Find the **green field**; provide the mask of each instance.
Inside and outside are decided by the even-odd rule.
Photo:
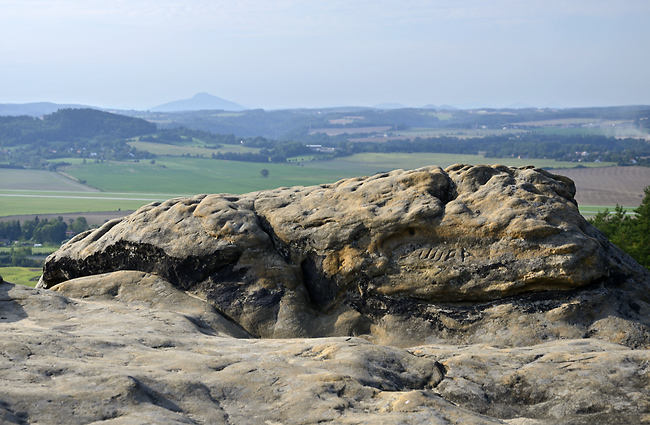
[[[147,151],[158,156],[180,156],[187,155],[211,158],[212,154],[230,152],[238,153],[259,152],[259,149],[247,147],[240,145],[224,145],[220,148],[216,149],[205,148],[203,143],[180,146],[181,145],[174,145],[140,141],[136,142],[128,142],[129,145],[139,150]]]
[[[542,160],[507,158],[486,158],[476,155],[467,155],[420,153],[415,154],[397,153],[365,153],[347,157],[324,161],[300,161],[279,164],[227,161],[204,158],[168,156],[156,158],[155,165],[149,161],[131,162],[88,162],[84,164],[78,160],[61,171],[74,179],[87,182],[87,186],[58,174],[45,171],[0,169],[0,217],[12,215],[56,213],[78,213],[100,211],[132,210],[154,201],[159,201],[180,196],[189,196],[202,193],[227,193],[240,194],[252,191],[300,185],[312,185],[331,182],[350,177],[370,175],[395,169],[411,169],[429,165],[439,165],[443,168],[456,163],[481,164],[501,164],[515,166],[534,165],[547,168],[564,168],[575,167],[576,163]],[[583,163],[584,166],[600,166],[611,165],[606,163]],[[264,168],[269,170],[269,177],[262,178],[260,172]]]
[[[476,155],[432,154],[425,153],[411,154],[392,154],[366,153],[332,160],[277,164],[243,162],[181,157],[169,157],[159,158],[154,165],[147,162],[109,162],[80,165],[68,168],[65,172],[79,179],[85,180],[90,185],[112,193],[180,194],[217,193],[232,193],[239,194],[251,191],[287,186],[302,185],[311,185],[335,181],[343,178],[364,175],[369,175],[398,168],[409,169],[435,164],[444,167],[457,163],[478,164],[476,163],[500,164],[516,166],[533,165],[544,167],[562,168],[575,167],[575,163],[550,160],[527,160],[512,158],[486,158]],[[268,178],[262,178],[260,172],[264,167],[270,171]],[[609,165],[605,163],[591,163],[592,166]]]
[[[17,284],[33,287],[37,284],[39,279],[42,274],[42,269],[38,268],[12,267],[0,267],[0,275],[3,279],[5,281]]]
[[[11,169],[0,168],[0,190],[31,190],[38,189],[44,191],[63,191],[86,192],[97,192],[98,190],[81,184],[62,175],[43,170]]]
[[[154,194],[180,194],[189,195],[203,193],[232,193],[239,194],[247,192],[284,186],[309,185],[335,181],[340,178],[341,173],[327,168],[320,169],[316,168],[309,169],[296,163],[281,164],[228,161],[199,158],[175,157],[164,157],[156,160],[155,165],[148,162],[108,162],[72,167],[65,171],[78,179],[86,180],[90,186],[98,187],[107,192],[126,193],[130,192]],[[260,172],[263,168],[269,170],[269,177],[262,178]]]
[[[378,172],[389,171],[395,169],[412,169],[430,165],[438,165],[444,168],[457,163],[476,164],[499,164],[511,166],[519,166],[534,165],[541,168],[573,168],[578,164],[571,162],[563,162],[550,159],[489,158],[477,155],[422,153],[412,154],[402,153],[364,153],[329,161],[311,162],[305,164],[305,168],[319,168],[335,170],[345,173],[347,177],[362,175],[370,175]],[[617,165],[613,163],[581,163],[580,165],[591,167]]]
[[[54,252],[59,249],[59,246],[49,245],[45,245],[47,246],[35,247],[31,247],[32,256],[33,255],[42,255],[46,256]],[[13,247],[0,247],[0,253],[6,253],[11,252],[12,248]]]
[[[628,128],[614,127],[612,128],[606,127],[543,127],[533,130],[536,132],[551,135],[560,135],[564,136],[573,135],[592,135],[610,137],[624,138],[629,137],[631,138],[648,137],[648,132],[642,133],[636,128],[632,129]]]
[[[103,211],[133,210],[154,201],[161,201],[176,196],[172,194],[167,195],[157,194],[149,195],[131,194],[95,193],[80,193],[52,192],[44,195],[42,191],[12,191],[0,190],[0,217],[13,215],[34,214],[77,213]]]
[[[505,130],[501,129],[476,129],[428,128],[415,128],[410,130],[400,131],[395,131],[391,132],[391,136],[402,136],[411,138],[420,137],[424,138],[429,137],[440,137],[442,136],[457,137],[462,139],[467,138],[481,138],[490,136],[511,134],[524,133],[528,133],[528,130],[517,130],[509,129]]]
[[[603,211],[607,210],[611,213],[614,213],[615,206],[607,206],[585,205],[579,205],[579,209],[581,214],[585,217],[590,218],[594,216],[599,212],[603,212]],[[623,207],[623,209],[626,213],[626,215],[635,215],[635,207]]]

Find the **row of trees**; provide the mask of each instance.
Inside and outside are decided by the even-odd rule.
[[[242,139],[237,137],[233,134],[217,134],[206,131],[190,129],[183,126],[175,128],[157,131],[155,135],[147,135],[138,138],[143,141],[167,144],[175,144],[192,143],[195,139],[203,142],[211,148],[216,149],[222,146],[222,144],[239,144]]]
[[[89,228],[85,217],[79,217],[66,223],[62,217],[50,220],[36,217],[32,220],[26,220],[21,224],[19,220],[13,220],[0,222],[0,239],[6,239],[12,241],[22,240],[23,241],[32,241],[38,243],[44,243],[59,244],[68,237],[66,232],[70,231],[76,233],[83,232]]]
[[[13,248],[13,246],[9,252],[0,252],[0,267],[40,267],[42,262],[29,258],[32,254],[32,250],[31,247],[25,246],[23,247],[19,247]]]
[[[314,136],[312,143],[318,141],[320,145],[337,148],[337,155],[343,156],[366,152],[388,153],[399,152],[420,152],[466,154],[474,154],[483,153],[486,157],[501,158],[505,157],[546,158],[568,161],[575,161],[579,160],[590,161],[616,162],[622,165],[629,165],[634,160],[641,165],[650,157],[650,143],[640,139],[619,139],[595,135],[549,135],[531,132],[533,133],[510,134],[478,138],[463,139],[449,136],[422,138],[418,137],[413,140],[392,140],[372,142],[353,142],[342,140],[340,136],[328,140],[322,135]]]
[[[253,143],[257,143],[266,146],[261,148],[259,153],[247,152],[242,153],[228,152],[220,152],[211,154],[213,159],[252,162],[259,162],[263,163],[272,162],[286,162],[288,157],[310,154],[312,150],[302,143],[293,141],[283,142],[277,142],[272,140],[261,138],[254,139],[264,139],[261,141],[251,141],[250,143],[244,142],[244,146],[249,146]]]
[[[645,196],[640,206],[635,210],[636,216],[628,216],[622,207],[617,205],[613,213],[606,210],[597,214],[590,222],[600,229],[608,238],[612,242],[630,255],[638,262],[645,267],[650,269],[650,185],[644,189]]]

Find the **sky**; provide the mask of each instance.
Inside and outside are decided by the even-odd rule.
[[[393,102],[412,107],[438,105],[506,107],[519,104],[541,107],[609,106],[650,103],[650,0],[637,0],[181,0],[0,0],[0,103],[24,103],[44,101],[142,110],[204,92],[250,107],[269,109],[304,107],[313,108],[348,105],[367,106]]]

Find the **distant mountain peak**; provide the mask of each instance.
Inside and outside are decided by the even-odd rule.
[[[210,110],[214,110],[237,111],[246,110],[247,108],[236,103],[217,97],[205,92],[201,92],[195,94],[192,98],[174,101],[151,108],[151,111],[158,112],[174,112],[187,111]]]

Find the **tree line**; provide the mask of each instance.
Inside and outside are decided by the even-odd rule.
[[[565,161],[594,162],[592,161],[615,162],[621,165],[636,164],[650,166],[650,143],[640,139],[620,139],[596,135],[550,135],[532,132],[528,133],[498,135],[479,138],[462,138],[447,136],[424,138],[418,137],[411,141],[407,139],[370,142],[355,142],[347,141],[339,136],[330,141],[324,136],[313,137],[312,141],[318,141],[322,146],[336,147],[336,156],[344,156],[367,152],[386,153],[412,153],[419,152],[482,155],[489,158],[517,157],[526,158],[544,158]]]
[[[37,243],[42,243],[59,244],[63,241],[68,238],[68,231],[79,233],[88,230],[89,226],[85,217],[78,217],[74,220],[70,219],[67,224],[61,216],[53,220],[35,218],[31,220],[26,220],[21,223],[19,220],[12,220],[0,222],[0,239],[5,239],[9,241],[31,241]]]
[[[312,153],[311,149],[301,142],[289,141],[275,141],[268,139],[257,137],[250,140],[244,140],[242,145],[250,147],[261,147],[259,153],[247,152],[242,153],[230,152],[220,152],[211,154],[213,159],[252,162],[258,162],[265,163],[272,162],[279,163],[286,162],[288,158]]]
[[[640,206],[635,210],[636,216],[628,216],[621,206],[617,205],[613,213],[606,210],[597,214],[594,218],[589,221],[603,232],[609,240],[627,253],[643,266],[650,269],[650,185],[644,191],[645,195]]]
[[[58,245],[70,237],[70,232],[79,233],[88,230],[89,226],[85,217],[78,217],[74,220],[70,219],[66,224],[61,216],[52,220],[35,218],[31,220],[26,220],[22,223],[18,220],[12,220],[0,222],[0,241],[4,240],[11,244],[10,250],[0,251],[0,267],[41,267],[42,261],[30,258],[32,255],[32,248],[26,243],[34,243]],[[23,242],[23,244],[17,245],[13,245],[13,241]]]

